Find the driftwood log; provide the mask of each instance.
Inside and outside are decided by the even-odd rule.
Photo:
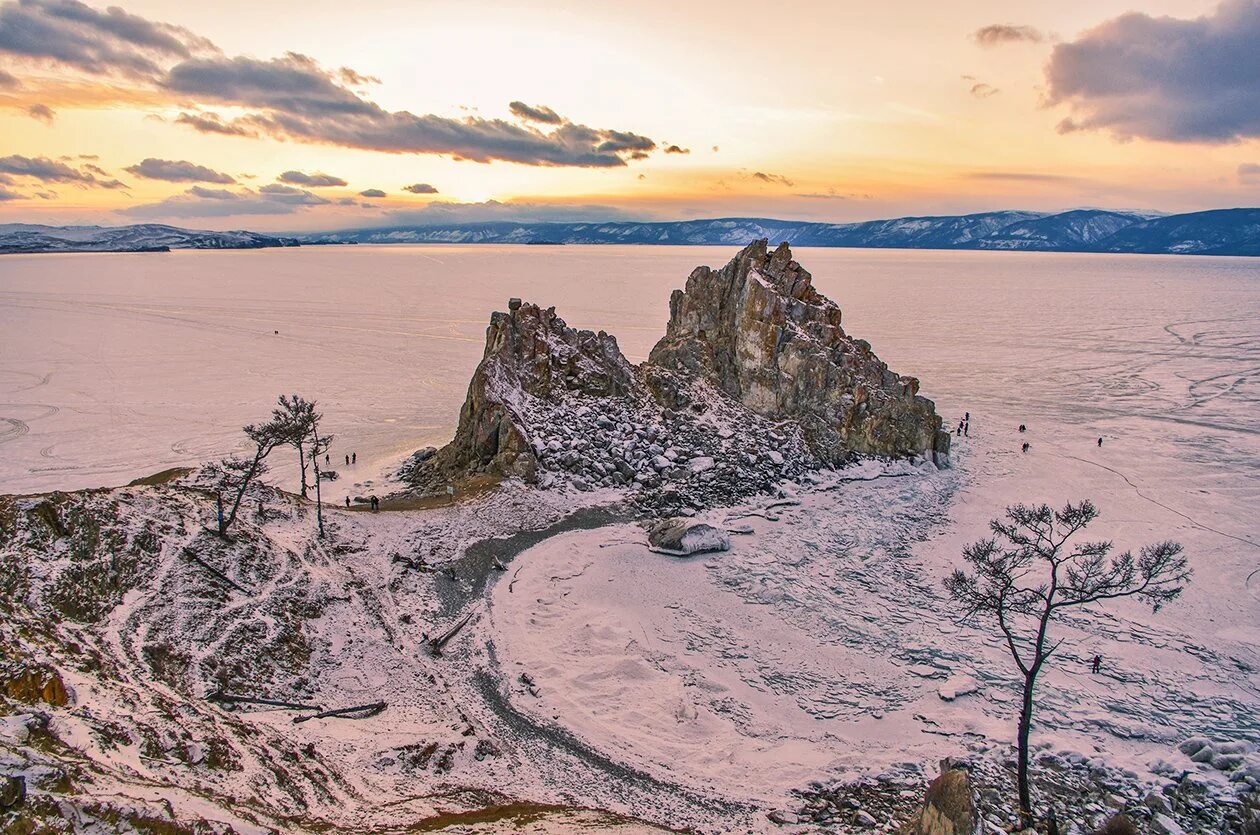
[[[386,709],[388,703],[382,701],[368,704],[347,707],[324,711],[308,716],[294,717],[293,721],[296,725],[312,719],[329,718],[343,718],[364,719],[378,715]]]
[[[200,558],[190,548],[184,548],[182,553],[189,559],[200,566],[217,579],[244,594],[250,594],[249,590],[236,583],[220,571],[209,564]]]
[[[445,632],[440,635],[430,639],[429,644],[431,655],[435,657],[440,657],[442,649],[448,642],[456,636],[459,632],[472,618],[471,612],[458,621]]]
[[[256,704],[294,710],[320,710],[322,706],[249,696],[242,696],[225,693],[221,691],[217,691],[206,696],[208,701],[226,704]]]

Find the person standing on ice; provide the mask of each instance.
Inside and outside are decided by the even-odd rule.
[[[351,501],[349,496],[347,495],[345,498],[345,504],[348,509],[351,505]]]
[[[350,456],[347,454],[345,457],[345,462],[346,466],[350,466]]]
[[[357,464],[357,452],[353,452],[351,455],[351,464]]]
[[[1028,452],[1030,448],[1030,444],[1028,442],[1024,442],[1022,446],[1022,450],[1025,454],[1026,453]]]
[[[1100,437],[1097,440],[1097,444],[1100,448],[1103,444],[1103,439],[1104,438]]]
[[[1102,657],[1100,654],[1096,654],[1092,660],[1092,667],[1091,671],[1095,674],[1099,673],[1101,668],[1102,662]]]

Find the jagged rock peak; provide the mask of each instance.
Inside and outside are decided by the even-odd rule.
[[[493,312],[486,334],[486,345],[482,360],[471,379],[454,440],[436,454],[417,461],[430,475],[429,482],[478,472],[535,479],[537,463],[527,430],[531,401],[558,402],[570,393],[599,397],[630,396],[638,387],[634,367],[623,357],[613,335],[571,328],[556,313],[554,307],[545,308],[513,298],[509,301],[508,312]]]
[[[918,396],[918,379],[893,373],[873,352],[867,342],[849,337],[841,326],[841,309],[812,286],[812,276],[794,260],[786,242],[770,253],[765,239],[751,243],[719,271],[700,266],[688,278],[685,289],[672,293],[667,334],[652,350],[648,365],[682,377],[703,377],[756,413],[777,420],[799,420],[817,457],[825,461],[841,461],[853,451],[894,456],[948,452],[949,440],[930,400]],[[670,380],[648,376],[659,396],[668,398]]]

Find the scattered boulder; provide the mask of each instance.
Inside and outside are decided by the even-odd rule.
[[[730,538],[725,531],[705,522],[683,517],[677,517],[657,521],[649,526],[648,531],[649,544],[652,550],[677,556],[681,556],[718,551],[730,550]]]
[[[908,835],[972,835],[981,831],[982,823],[969,773],[966,769],[950,767],[947,760],[943,765],[942,773],[928,785],[924,805],[903,831]]]

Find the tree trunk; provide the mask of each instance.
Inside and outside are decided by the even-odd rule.
[[[307,464],[304,453],[304,445],[299,441],[297,448],[299,455],[301,479],[300,494],[303,499],[308,498],[307,468]]]
[[[257,473],[260,464],[266,453],[259,450],[256,454],[249,470],[244,477],[238,490],[229,514],[220,532],[221,535],[226,535],[228,529],[234,523],[241,503],[249,485]]]
[[[1025,828],[1033,827],[1033,819],[1029,779],[1029,743],[1033,709],[1033,698],[1036,672],[1026,674],[1023,690],[1023,698],[1018,727],[1017,745],[1018,755],[1017,776],[1021,825]]]

